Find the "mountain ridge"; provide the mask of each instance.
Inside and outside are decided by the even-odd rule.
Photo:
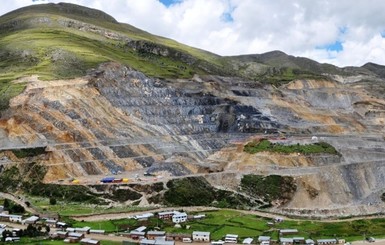
[[[162,186],[159,192],[134,196],[160,204],[166,204],[163,198],[166,192],[174,189],[174,178],[189,177],[184,184],[190,188],[208,187],[222,198],[242,191],[242,178],[251,173],[249,184],[265,180],[265,176],[273,176],[267,185],[274,196],[254,196],[250,191],[229,199],[203,201],[212,205],[241,205],[245,208],[271,207],[273,211],[294,214],[313,215],[316,208],[327,214],[339,215],[342,209],[349,215],[381,212],[385,208],[380,196],[385,192],[385,168],[383,163],[385,108],[383,66],[369,63],[361,67],[339,67],[285,54],[279,51],[244,56],[224,57],[145,32],[126,24],[117,23],[108,15],[76,5],[58,5],[46,4],[13,12],[0,18],[0,70],[0,99],[2,112],[0,120],[0,163],[6,170],[16,166],[22,169],[23,185],[31,187],[29,176],[34,176],[26,166],[40,165],[39,179],[54,188],[75,184],[70,181],[75,178],[92,191],[105,188],[98,182],[101,178],[110,175],[129,179],[139,186],[155,185]],[[255,145],[268,139],[271,145],[289,145],[282,150],[301,148],[299,152],[260,152],[253,154],[244,151],[244,146],[251,142]],[[314,145],[325,146],[328,142],[338,153],[301,154]],[[9,175],[0,174],[0,186],[9,191],[16,191],[15,187],[3,184],[16,182],[3,179]],[[70,8],[78,8],[77,13],[88,12],[90,17],[67,14]],[[281,186],[282,176],[288,176],[287,185]],[[144,178],[146,172],[162,178]],[[126,191],[125,186],[115,185],[120,192]],[[44,189],[44,183],[33,183]],[[109,203],[117,203],[116,199],[110,198]],[[291,192],[279,194],[279,189]],[[139,199],[128,204],[142,203]]]

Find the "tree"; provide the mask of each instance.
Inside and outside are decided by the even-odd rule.
[[[5,199],[3,205],[5,210],[8,210],[10,206],[10,203],[8,199]]]
[[[56,205],[57,202],[55,198],[51,197],[49,200],[50,205]]]
[[[47,224],[45,227],[46,234],[49,234],[50,230],[50,228]]]

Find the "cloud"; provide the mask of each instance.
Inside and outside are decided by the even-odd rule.
[[[370,4],[365,0],[357,0],[353,2],[349,0],[316,0],[312,1],[306,0],[289,1],[285,0],[178,0],[103,0],[69,0],[69,2],[99,9],[115,17],[118,21],[127,23],[155,34],[171,38],[183,43],[217,53],[221,55],[235,55],[253,53],[261,53],[273,50],[281,50],[292,55],[308,57],[318,61],[335,64],[340,66],[357,65],[362,65],[367,62],[373,62],[385,64],[384,46],[385,38],[385,16],[382,12],[385,7],[385,0],[371,0]],[[23,6],[45,2],[61,2],[56,0],[42,1],[20,0],[3,0],[10,4],[1,4],[0,9],[1,14]]]

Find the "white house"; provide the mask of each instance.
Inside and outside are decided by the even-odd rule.
[[[238,237],[238,235],[234,234],[227,234],[225,237],[225,243],[237,243]]]
[[[18,215],[8,215],[9,221],[12,222],[21,222],[22,220],[22,216]]]
[[[184,212],[180,213],[179,212],[175,214],[172,217],[173,224],[174,223],[179,223],[186,222],[187,220],[187,213]]]
[[[248,237],[250,238],[245,238],[242,243],[243,244],[249,244],[247,245],[252,244],[253,240],[253,238]]]
[[[35,224],[39,219],[39,217],[37,216],[33,216],[29,217],[22,221],[22,224]]]
[[[210,232],[193,231],[192,236],[193,241],[196,242],[210,242]]]

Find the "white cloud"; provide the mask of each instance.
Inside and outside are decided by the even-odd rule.
[[[250,53],[261,53],[273,50],[281,50],[289,54],[308,57],[318,61],[332,63],[340,66],[355,65],[362,65],[367,62],[374,62],[385,65],[385,39],[379,34],[385,31],[385,16],[382,12],[385,8],[385,1],[381,0],[357,0],[353,1],[349,0],[298,0],[294,1],[280,0],[186,0],[178,1],[167,8],[157,0],[68,0],[70,2],[102,10],[115,17],[118,21],[127,23],[155,34],[171,38],[183,43],[217,53],[221,55],[236,55]],[[20,7],[32,4],[32,0],[3,0],[0,9],[1,14]],[[326,50],[327,46],[341,41],[343,50],[338,52],[334,50]],[[61,2],[54,0],[48,2]]]

